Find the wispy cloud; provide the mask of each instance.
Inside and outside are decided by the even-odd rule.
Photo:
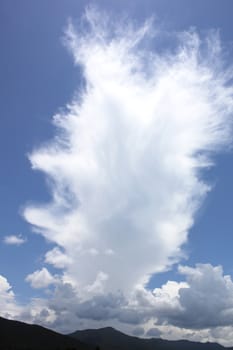
[[[3,238],[3,242],[8,245],[18,245],[18,246],[23,244],[26,243],[27,240],[21,235],[8,235]]]

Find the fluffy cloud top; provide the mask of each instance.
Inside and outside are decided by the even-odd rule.
[[[45,262],[49,264],[51,264],[57,268],[61,268],[62,269],[64,268],[72,262],[72,260],[57,247],[54,248],[46,253],[45,258]]]
[[[56,278],[50,274],[50,272],[45,268],[40,269],[42,270],[38,270],[30,274],[26,277],[26,281],[30,283],[32,287],[37,289],[40,288],[45,288],[52,284],[56,283]]]
[[[161,299],[161,296],[164,296],[164,303],[160,310],[156,313],[160,323],[164,321],[182,328],[196,329],[211,328],[221,326],[230,326],[233,322],[233,283],[230,276],[224,276],[223,271],[221,266],[214,267],[209,264],[198,264],[196,268],[184,267],[179,267],[179,272],[186,276],[187,283],[185,287],[173,281],[174,286],[176,286],[176,291],[171,293],[166,293],[167,288],[171,291],[170,287],[171,282],[169,282],[160,289],[155,290],[155,294]]]

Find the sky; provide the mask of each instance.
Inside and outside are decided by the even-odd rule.
[[[111,326],[137,336],[217,342],[225,346],[233,346],[233,323],[232,206],[233,184],[232,122],[233,118],[232,81],[233,26],[231,16],[233,5],[231,0],[188,1],[184,0],[84,1],[78,0],[23,1],[2,0],[0,6],[1,73],[0,182],[1,204],[0,227],[0,316],[39,324],[66,334],[78,329]]]

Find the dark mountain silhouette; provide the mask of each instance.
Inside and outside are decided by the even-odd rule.
[[[143,339],[126,335],[110,327],[100,329],[92,330],[77,331],[68,335],[63,335],[37,325],[30,325],[22,322],[4,319],[0,317],[0,349],[3,350],[97,350],[95,349],[102,350],[223,350],[226,348],[214,343],[196,343],[183,340],[177,341],[169,341],[158,339]],[[233,348],[228,348],[229,350],[233,350]]]
[[[77,331],[69,335],[70,336],[91,345],[98,346],[100,350],[166,350],[224,350],[225,348],[215,343],[200,343],[192,342],[184,340],[176,341],[170,341],[159,339],[143,339],[126,335],[110,327],[106,328]]]
[[[26,324],[22,322],[10,320],[5,319],[0,317],[0,349],[3,350],[69,350],[90,350],[93,348],[84,344],[77,339],[73,339],[69,336],[63,335],[37,325],[32,325]]]

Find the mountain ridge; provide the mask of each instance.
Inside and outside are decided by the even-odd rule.
[[[171,341],[162,339],[150,338],[139,338],[134,336],[130,336],[123,333],[111,327],[106,327],[98,329],[90,329],[78,331],[69,334],[72,338],[78,339],[90,345],[98,346],[102,350],[167,350],[222,350],[227,349],[219,344],[207,342],[205,343],[196,342],[192,342],[187,340],[181,340]],[[227,348],[228,350],[232,350],[233,348]]]
[[[107,327],[96,329],[79,330],[67,335],[63,335],[47,328],[34,324],[29,324],[19,321],[11,320],[0,317],[0,349],[3,350],[97,350],[156,350],[225,350],[223,349],[233,350],[233,347],[229,348],[226,348],[216,343],[203,343],[193,342],[186,340],[169,341],[169,340],[150,338],[139,338],[127,335],[119,331],[112,327]]]
[[[91,350],[92,347],[82,343],[77,339],[73,339],[67,335],[63,335],[54,331],[38,325],[34,324],[28,324],[20,321],[12,320],[7,319],[0,317],[0,349],[3,350],[25,350],[66,350],[70,349],[75,350]]]

